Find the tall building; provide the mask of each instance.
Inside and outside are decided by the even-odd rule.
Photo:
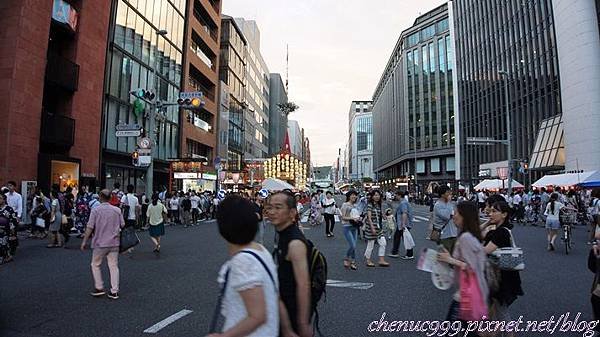
[[[234,18],[247,41],[246,88],[246,101],[248,104],[248,113],[244,114],[245,119],[244,124],[245,149],[244,150],[246,159],[257,158],[266,158],[268,154],[269,120],[269,71],[260,51],[260,31],[255,21],[241,18]]]
[[[184,44],[183,82],[181,91],[198,91],[203,93],[204,104],[200,110],[190,110],[182,111],[183,115],[181,129],[182,133],[181,137],[180,154],[181,158],[188,158],[200,156],[205,157],[211,164],[216,154],[217,136],[218,100],[218,86],[219,82],[218,67],[220,50],[221,0],[210,1],[192,0],[187,0],[187,21]]]
[[[142,126],[146,136],[154,138],[153,151],[154,176],[152,189],[157,191],[159,186],[167,186],[169,181],[169,159],[178,157],[180,153],[181,133],[179,109],[177,105],[165,105],[157,113],[155,130],[150,130],[150,106],[138,101],[130,92],[139,89],[146,89],[155,93],[157,102],[176,102],[181,91],[185,33],[186,1],[164,2],[159,7],[143,1],[114,0],[110,22],[109,39],[109,47],[107,52],[103,109],[103,131],[100,141],[102,149],[102,184],[111,187],[117,181],[123,186],[133,184],[137,193],[145,191],[145,182],[146,168],[132,166],[131,153],[137,149],[136,137],[117,137],[115,133],[117,124],[137,124]],[[142,103],[142,110],[134,108]]]
[[[479,170],[483,164],[495,163],[483,175],[496,175],[496,170],[507,167],[507,147],[503,145],[481,146],[467,145],[467,137],[488,137],[500,140],[507,138],[505,95],[508,95],[511,118],[511,127],[513,160],[523,161],[529,159],[542,121],[551,117],[560,115],[563,110],[560,91],[559,70],[552,1],[541,0],[528,2],[527,6],[513,2],[483,2],[452,0],[453,32],[456,43],[456,52],[458,97],[455,104],[459,111],[457,124],[461,131],[457,145],[460,164],[457,168],[457,178],[466,183],[475,184],[479,178]],[[550,165],[532,174],[532,178],[558,168],[553,159]],[[504,90],[505,84],[500,71],[508,72],[508,93]],[[517,174],[513,178],[525,183],[528,176]],[[556,149],[561,148],[559,139]]]
[[[560,85],[562,101],[561,105],[564,134],[564,142],[565,152],[564,165],[566,171],[581,170],[590,171],[600,169],[600,163],[600,36],[599,32],[600,22],[600,0],[569,1],[561,0],[552,0],[558,59],[558,67],[560,71]],[[540,146],[530,159],[530,166],[544,165],[543,158],[552,156],[555,148],[547,143]]]
[[[242,31],[233,18],[222,14],[221,29],[219,76],[220,80],[228,87],[229,95],[229,108],[228,112],[229,120],[229,126],[219,125],[220,128],[228,128],[228,140],[227,161],[226,170],[232,172],[241,172],[244,158],[245,140],[244,132],[245,124],[245,114],[248,109],[246,101],[246,58],[247,42]]]
[[[419,186],[419,191],[424,191],[429,183],[446,183],[454,181],[455,161],[455,127],[454,123],[453,48],[450,31],[447,5],[443,4],[417,18],[412,26],[401,33],[373,96],[373,127],[377,131],[374,136],[374,153],[375,169],[379,180],[413,182]]]
[[[269,114],[269,154],[272,155],[278,153],[282,148],[287,128],[288,118],[286,114],[282,113],[278,106],[278,104],[288,103],[287,93],[280,74],[276,73],[271,73],[270,76]]]
[[[288,134],[290,145],[290,149],[291,153],[300,158],[304,161],[304,155],[303,151],[304,145],[304,140],[303,133],[297,121],[295,120],[288,120],[287,132]]]
[[[374,178],[373,169],[373,116],[372,111],[373,105],[371,101],[352,101],[349,113],[349,167],[349,178],[353,180],[360,180],[364,178]]]
[[[101,110],[103,93],[104,71],[111,5],[109,1],[58,0],[48,1],[32,1],[6,0],[0,2],[0,22],[4,30],[0,37],[0,68],[0,101],[3,126],[0,130],[0,141],[3,145],[0,151],[0,185],[12,179],[19,184],[23,181],[34,181],[47,192],[52,184],[58,184],[63,191],[67,186],[89,185],[93,188],[100,185],[100,161],[99,157],[100,131],[102,125]]]

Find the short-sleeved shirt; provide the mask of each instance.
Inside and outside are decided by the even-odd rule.
[[[128,193],[122,197],[120,201],[122,205],[126,205],[129,206],[128,216],[128,220],[135,220],[136,218],[136,208],[138,207],[139,203],[138,199],[135,195]]]
[[[121,228],[125,225],[123,217],[119,208],[111,205],[107,202],[105,202],[91,210],[90,217],[86,227],[93,230],[94,234],[92,240],[92,248],[101,248],[118,247],[120,242],[120,234]]]
[[[408,221],[407,223],[407,227],[412,228],[413,223],[413,219],[412,210],[411,206],[407,199],[403,198],[399,205],[397,210],[396,211],[396,227],[400,230],[404,229],[404,227],[402,221],[402,214],[407,214]]]
[[[500,270],[500,282],[499,289],[495,292],[491,294],[492,297],[507,305],[511,304],[518,296],[524,295],[521,285],[520,275],[518,271],[508,271]],[[511,235],[508,228],[503,225],[495,229],[488,232],[484,240],[484,245],[486,245],[490,242],[500,248],[512,246],[511,241]]]
[[[165,206],[161,202],[157,202],[157,204],[155,205],[151,204],[148,206],[147,213],[150,225],[156,226],[163,222],[163,213],[167,213],[167,210]]]
[[[257,258],[248,253],[239,252],[223,265],[219,273],[218,281],[223,285],[226,273],[229,269],[228,279],[222,306],[221,312],[225,318],[224,331],[234,326],[247,317],[247,312],[242,298],[239,292],[261,286],[266,306],[266,322],[248,335],[253,337],[272,336],[278,336],[279,330],[279,310],[278,279],[276,267],[270,254],[265,248],[261,246],[262,250],[252,249],[244,249],[252,252],[258,255],[265,264],[273,278],[273,281],[265,268]]]

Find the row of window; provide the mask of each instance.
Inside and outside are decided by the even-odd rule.
[[[444,19],[437,22],[422,29],[421,30],[410,35],[406,39],[406,47],[409,48],[417,44],[422,41],[425,41],[430,38],[438,34],[442,34],[448,30],[448,18],[444,18]]]

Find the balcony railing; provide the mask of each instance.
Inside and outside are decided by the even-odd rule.
[[[78,85],[79,65],[57,54],[52,53],[48,53],[47,57],[46,72],[45,74],[46,80],[70,91],[77,91]]]
[[[66,116],[49,113],[46,111],[42,111],[42,123],[41,138],[42,142],[60,146],[69,147],[73,146],[74,142],[75,120]]]
[[[189,77],[189,79],[188,83],[190,87],[194,88],[194,90],[202,92],[204,96],[211,100],[213,102],[215,102],[215,95],[211,89],[209,89],[203,85],[198,81],[197,81],[191,77]]]
[[[211,37],[215,42],[218,42],[218,38],[217,29],[215,28],[211,28],[211,27],[208,23],[203,17],[201,13],[199,11],[195,9],[193,13],[195,18],[196,18],[204,29]]]

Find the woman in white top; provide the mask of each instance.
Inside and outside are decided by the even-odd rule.
[[[327,191],[326,196],[322,202],[323,212],[324,219],[326,224],[326,237],[332,237],[334,236],[333,232],[335,223],[335,216],[337,209],[336,202],[331,191]]]
[[[174,224],[176,224],[180,223],[179,218],[179,203],[180,201],[178,197],[176,191],[171,198],[169,200],[169,213],[171,220]]]
[[[562,227],[561,226],[559,218],[560,211],[565,205],[557,200],[559,197],[557,193],[553,193],[550,197],[550,200],[546,207],[544,215],[546,216],[546,223],[548,246],[548,251],[555,251],[554,242],[558,234],[558,230]]]
[[[279,302],[277,269],[269,252],[261,245],[253,241],[258,229],[258,219],[255,213],[255,207],[250,201],[234,194],[226,198],[220,203],[217,213],[217,221],[220,234],[227,242],[228,250],[231,257],[222,267],[219,273],[218,280],[224,292],[220,310],[225,319],[225,323],[221,333],[212,333],[210,337],[220,336],[237,337],[247,336],[254,337],[279,336]]]

